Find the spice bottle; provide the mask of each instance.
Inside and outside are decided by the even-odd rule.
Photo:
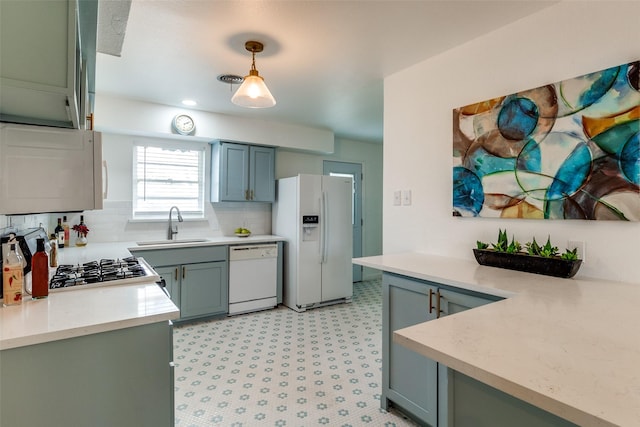
[[[44,239],[39,237],[37,240],[37,250],[32,259],[32,287],[31,294],[33,299],[44,298],[48,296],[49,272],[49,258],[45,250]]]
[[[50,246],[51,246],[49,258],[50,263],[50,267],[57,267],[58,265],[57,241],[55,234],[52,234],[50,240]]]
[[[9,243],[9,250],[3,261],[3,306],[22,304],[23,280],[23,274],[22,257],[16,252],[16,243]]]

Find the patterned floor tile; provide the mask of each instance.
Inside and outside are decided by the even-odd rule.
[[[174,340],[176,426],[185,427],[216,426],[376,426],[396,427],[416,425],[399,414],[380,410],[381,377],[381,286],[378,280],[355,283],[353,302],[314,309],[300,314],[285,307],[205,322],[174,327]]]

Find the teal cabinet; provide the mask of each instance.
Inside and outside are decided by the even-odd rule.
[[[172,300],[180,309],[180,321],[227,314],[228,310],[228,246],[219,246],[187,247],[171,249],[129,250],[134,256],[144,258],[165,282],[167,290]]]
[[[212,262],[208,263],[187,264],[181,266],[180,303],[181,319],[189,319],[197,317],[226,314],[228,311],[228,289],[227,266],[227,262]]]
[[[384,410],[393,405],[422,425],[444,427],[510,426],[528,427],[576,427],[574,424],[478,381],[392,342],[392,335],[395,330],[457,313],[502,299],[501,298],[444,285],[389,273],[383,273],[383,355],[382,374],[383,384],[381,405]]]
[[[216,141],[212,146],[211,189],[211,202],[251,201],[256,202],[275,202],[275,149],[271,147],[259,146],[223,141]]]
[[[51,0],[47,1],[0,1],[0,100],[0,121],[71,128],[85,128],[85,119],[92,109],[90,105],[90,94],[94,92],[97,20],[98,0]]]
[[[99,427],[130,426],[167,427],[174,426],[173,341],[171,322],[166,321],[10,349],[0,351],[0,426],[88,426]]]
[[[437,421],[437,370],[438,364],[434,361],[393,342],[392,337],[393,331],[434,319],[436,315],[434,311],[429,309],[429,291],[436,291],[436,287],[398,276],[387,274],[383,275],[383,296],[382,343],[383,357],[382,380],[383,385],[381,403],[382,408],[386,410],[391,406],[396,406],[416,419],[434,426]]]
[[[164,282],[171,299],[176,306],[180,308],[180,275],[181,269],[179,265],[159,267],[154,266],[154,269]]]
[[[383,278],[383,341],[382,346],[383,354],[382,377],[383,385],[381,403],[383,409],[394,406],[420,423],[431,426],[449,426],[450,406],[448,384],[449,369],[435,361],[412,351],[392,341],[393,332],[400,329],[495,301],[501,298],[459,290],[439,284],[389,273],[384,273]]]

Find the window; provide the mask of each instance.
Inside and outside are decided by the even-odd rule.
[[[184,217],[204,218],[204,176],[205,150],[203,146],[187,145],[183,142],[176,143],[156,144],[138,143],[134,144],[133,191],[133,219],[141,219],[164,218],[172,206],[177,206]]]

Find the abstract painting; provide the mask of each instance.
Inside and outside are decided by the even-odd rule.
[[[640,221],[640,60],[578,77],[453,109],[453,216],[543,219],[571,219]]]

